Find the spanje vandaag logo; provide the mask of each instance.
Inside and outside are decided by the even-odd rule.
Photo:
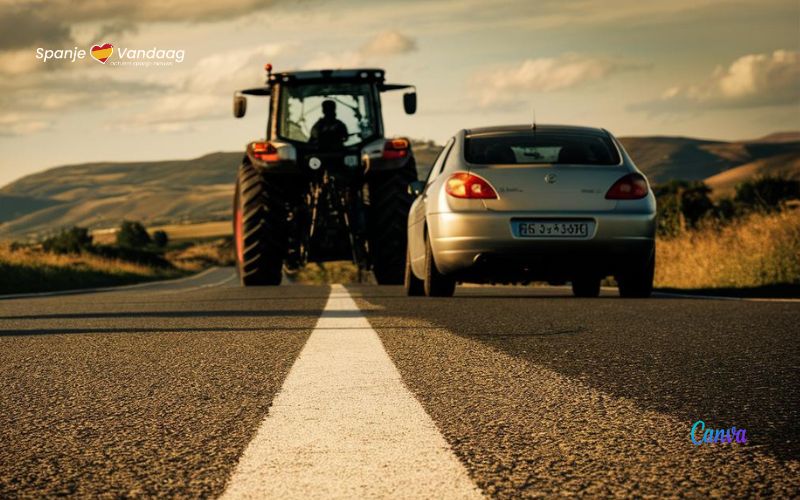
[[[116,48],[112,43],[104,42],[92,46],[88,52],[91,58],[104,65],[117,66],[137,66],[141,67],[162,66],[170,66],[184,62],[185,57],[185,49],[166,49],[155,47],[144,49],[121,47]],[[46,63],[50,61],[67,61],[74,63],[87,58],[87,51],[76,46],[68,49],[52,49],[40,47],[35,50],[36,59]]]
[[[110,43],[105,43],[101,45],[96,45],[92,46],[91,51],[91,55],[93,58],[101,63],[105,64],[108,59],[110,58],[113,53],[113,45]]]

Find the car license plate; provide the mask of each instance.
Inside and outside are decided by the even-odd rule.
[[[532,221],[516,221],[512,222],[512,226],[515,236],[526,238],[588,238],[593,228],[593,222],[589,221],[558,221],[534,220]]]

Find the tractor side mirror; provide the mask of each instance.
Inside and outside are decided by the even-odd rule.
[[[408,189],[408,193],[413,196],[416,197],[420,196],[424,191],[426,186],[423,181],[414,181],[409,184]]]
[[[233,102],[233,115],[237,118],[241,118],[245,115],[247,106],[247,102],[246,97],[239,95],[235,95]]]
[[[403,103],[406,114],[415,114],[417,107],[417,96],[415,92],[410,92],[403,95]]]

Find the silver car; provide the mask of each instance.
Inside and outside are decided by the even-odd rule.
[[[461,130],[446,143],[425,181],[409,187],[417,197],[410,210],[408,222],[408,252],[405,275],[407,295],[452,296],[457,282],[496,283],[524,283],[532,281],[571,282],[574,295],[589,298],[599,295],[601,279],[613,274],[622,297],[646,297],[651,294],[655,261],[656,202],[650,186],[617,139],[604,129],[568,126],[527,125]]]

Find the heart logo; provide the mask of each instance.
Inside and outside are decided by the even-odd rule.
[[[92,46],[91,51],[91,55],[93,58],[101,63],[105,64],[106,62],[111,56],[113,52],[113,45],[109,43],[105,43],[102,45],[96,45]]]

